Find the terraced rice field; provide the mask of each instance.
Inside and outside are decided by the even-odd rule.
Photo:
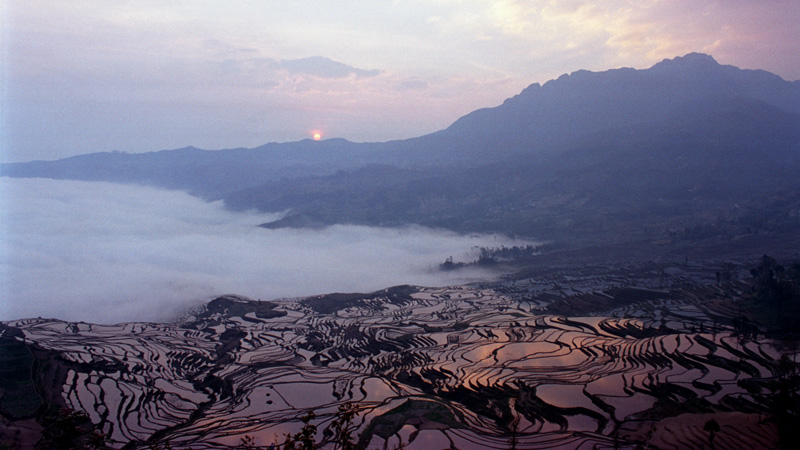
[[[237,446],[246,435],[263,449],[301,428],[300,418],[308,411],[316,412],[317,442],[326,442],[337,407],[349,401],[357,407],[356,432],[365,448],[456,449],[598,449],[633,448],[690,449],[709,448],[709,436],[702,426],[713,417],[721,426],[714,439],[715,449],[773,448],[778,436],[774,424],[759,419],[768,412],[766,395],[748,392],[741,381],[773,378],[781,353],[770,340],[741,340],[728,325],[737,312],[734,299],[749,287],[743,283],[640,288],[617,284],[587,285],[585,279],[569,292],[547,294],[531,280],[496,285],[431,288],[403,286],[367,295],[337,295],[259,303],[237,298],[221,298],[179,324],[129,323],[111,326],[38,319],[5,322],[6,336],[30,344],[39,360],[36,384],[49,387],[53,401],[84,412],[122,448],[147,448],[150,443],[168,441],[173,449],[212,449]]]

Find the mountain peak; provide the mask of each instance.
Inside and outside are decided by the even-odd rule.
[[[710,55],[703,53],[693,52],[681,57],[675,57],[672,61],[680,61],[685,63],[696,64],[704,64],[719,65],[717,61]]]
[[[651,67],[656,71],[665,69],[670,70],[693,71],[715,69],[721,66],[711,55],[693,52],[681,57],[676,57],[672,59],[665,59]]]

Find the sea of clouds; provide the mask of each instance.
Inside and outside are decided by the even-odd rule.
[[[442,272],[435,269],[450,255],[456,260],[475,259],[477,247],[521,244],[499,235],[466,235],[420,227],[391,228],[339,225],[319,230],[303,229],[267,230],[256,225],[279,218],[277,214],[226,211],[221,202],[207,202],[184,193],[131,185],[40,179],[0,179],[0,321],[37,317],[104,323],[170,320],[220,294],[236,294],[263,300],[337,292],[369,292],[399,284],[434,286],[457,284],[497,275],[479,270]]]

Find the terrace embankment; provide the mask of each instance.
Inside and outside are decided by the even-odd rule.
[[[108,435],[112,446],[133,449],[166,444],[176,449],[209,449],[239,445],[243,438],[263,448],[300,429],[307,411],[316,412],[317,442],[332,447],[334,420],[343,403],[355,405],[354,434],[367,449],[403,444],[410,449],[451,448],[467,449],[542,448],[705,448],[774,448],[788,441],[786,424],[796,419],[797,370],[792,353],[757,327],[741,328],[742,307],[753,291],[743,263],[716,261],[703,263],[685,259],[602,266],[533,268],[493,283],[435,288],[403,286],[367,294],[332,294],[291,301],[256,302],[238,297],[219,298],[179,324],[132,323],[109,326],[36,319],[4,323],[3,341],[39,348],[34,371],[42,370],[44,359],[64,372],[59,386],[41,386],[41,376],[32,378],[38,389],[70,409],[85,412],[95,427]]]

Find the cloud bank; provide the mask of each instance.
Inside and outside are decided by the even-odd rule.
[[[337,292],[368,292],[399,284],[438,286],[459,283],[492,274],[477,272],[442,273],[431,270],[449,256],[463,260],[473,256],[476,246],[512,245],[513,241],[497,236],[466,236],[418,227],[387,229],[352,226],[335,226],[322,230],[265,230],[255,225],[277,218],[274,214],[227,212],[220,203],[206,203],[185,193],[114,184],[36,179],[0,179],[0,211],[0,321],[39,316],[104,323],[140,320],[167,320],[220,294],[237,294],[263,300]]]

